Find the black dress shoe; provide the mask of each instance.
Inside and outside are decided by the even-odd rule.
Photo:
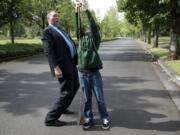
[[[62,113],[65,114],[73,114],[75,113],[69,110],[66,110]]]
[[[57,120],[55,121],[49,122],[45,122],[45,125],[48,126],[52,126],[59,127],[67,124],[66,123],[66,122],[61,121]]]

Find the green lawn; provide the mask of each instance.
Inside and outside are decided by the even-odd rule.
[[[15,45],[12,45],[9,40],[0,40],[0,61],[3,61],[8,58],[8,59],[11,58],[25,56],[36,54],[40,52],[42,52],[42,44],[40,39],[18,39],[16,40],[15,41]]]
[[[153,45],[151,44],[147,44],[146,43],[145,48],[149,49],[153,48]]]
[[[17,39],[16,38],[15,43],[30,44],[40,44],[41,42],[41,40],[37,38],[33,39]],[[11,41],[7,39],[8,40],[0,40],[0,45],[11,44]]]
[[[160,48],[152,48],[149,50],[153,53],[152,54],[158,57],[164,57],[164,58],[169,56],[169,50],[168,49]]]
[[[170,43],[170,37],[159,37],[159,43],[160,45],[165,44],[166,44],[166,45]]]
[[[179,75],[180,75],[180,60],[176,60],[172,61],[166,61],[166,64]]]
[[[153,55],[159,57],[157,58],[162,58],[164,59],[166,64],[175,72],[178,74],[176,75],[180,75],[180,60],[175,60],[173,61],[168,58],[170,54],[168,49],[167,49],[169,45],[170,39],[170,37],[159,37],[159,48],[153,48],[153,45],[151,45],[147,44],[146,47],[146,48],[150,50]]]

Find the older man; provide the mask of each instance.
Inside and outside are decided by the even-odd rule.
[[[49,26],[43,30],[42,39],[44,50],[44,52],[47,57],[50,67],[52,75],[55,76],[60,84],[60,93],[58,98],[52,109],[49,111],[45,119],[45,125],[48,126],[61,126],[65,124],[66,123],[59,120],[58,120],[63,112],[65,112],[65,111],[71,103],[79,87],[78,74],[76,66],[77,62],[77,55],[75,45],[73,41],[69,35],[59,27],[59,20],[58,13],[54,11],[50,11],[47,16]]]

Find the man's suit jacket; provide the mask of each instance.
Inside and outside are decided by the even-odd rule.
[[[72,74],[76,64],[77,64],[77,52],[73,59],[71,56],[70,51],[65,41],[61,35],[59,34],[53,29],[49,26],[48,27],[44,29],[42,36],[42,39],[41,37],[43,44],[44,52],[46,56],[47,56],[51,71],[52,75],[55,76],[54,70],[54,66],[55,67],[58,65],[62,71],[63,75],[65,75]],[[74,43],[74,47],[75,49],[75,45]]]

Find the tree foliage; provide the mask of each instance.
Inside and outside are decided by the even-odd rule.
[[[120,22],[117,9],[113,7],[111,7],[107,12],[104,18],[101,23],[101,30],[104,37],[117,37],[115,36],[119,35],[120,29]]]
[[[59,11],[60,17],[60,24],[69,34],[72,28],[73,30],[75,25],[75,20],[73,19],[75,19],[74,15],[75,17],[74,6],[75,8],[74,2],[73,4],[71,0],[61,0],[61,1],[57,6],[57,10]]]

